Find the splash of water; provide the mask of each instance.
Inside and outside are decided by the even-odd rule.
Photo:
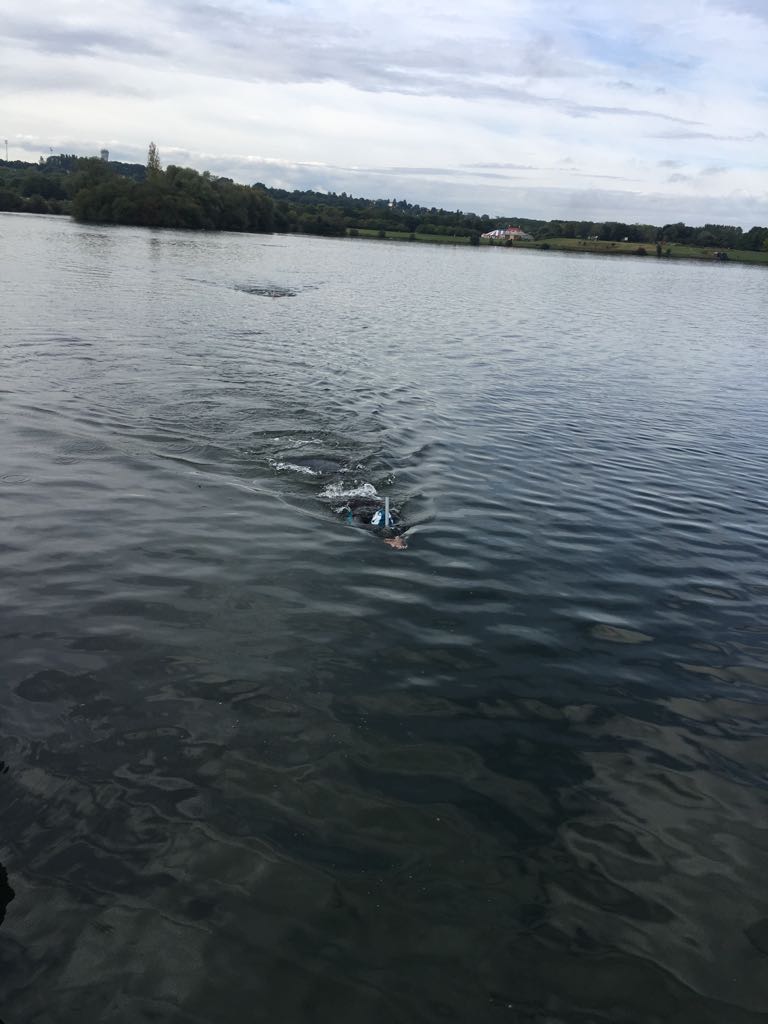
[[[344,483],[333,483],[326,486],[320,493],[320,497],[330,499],[360,497],[368,497],[375,498],[379,496],[374,485],[367,482],[361,484],[351,486]]]

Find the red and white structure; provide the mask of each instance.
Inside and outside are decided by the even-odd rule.
[[[529,241],[533,240],[533,236],[527,233],[518,227],[513,226],[509,226],[505,228],[499,228],[485,233],[480,237],[488,239],[511,240],[524,240]]]

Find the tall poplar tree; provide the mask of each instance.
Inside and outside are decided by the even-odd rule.
[[[162,167],[157,148],[153,140],[149,145],[148,151],[147,168],[147,172],[149,180],[156,179],[162,172]]]

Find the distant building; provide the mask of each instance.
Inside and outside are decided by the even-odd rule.
[[[109,162],[109,150],[104,148],[100,150],[100,159],[104,162]]]
[[[508,226],[509,227],[496,229],[485,233],[480,237],[490,239],[519,241],[523,240],[528,241],[533,241],[533,236],[527,233],[518,227]]]

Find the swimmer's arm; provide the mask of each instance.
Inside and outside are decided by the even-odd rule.
[[[382,538],[384,543],[395,549],[402,550],[407,549],[407,543],[405,539],[402,535],[392,537]]]

